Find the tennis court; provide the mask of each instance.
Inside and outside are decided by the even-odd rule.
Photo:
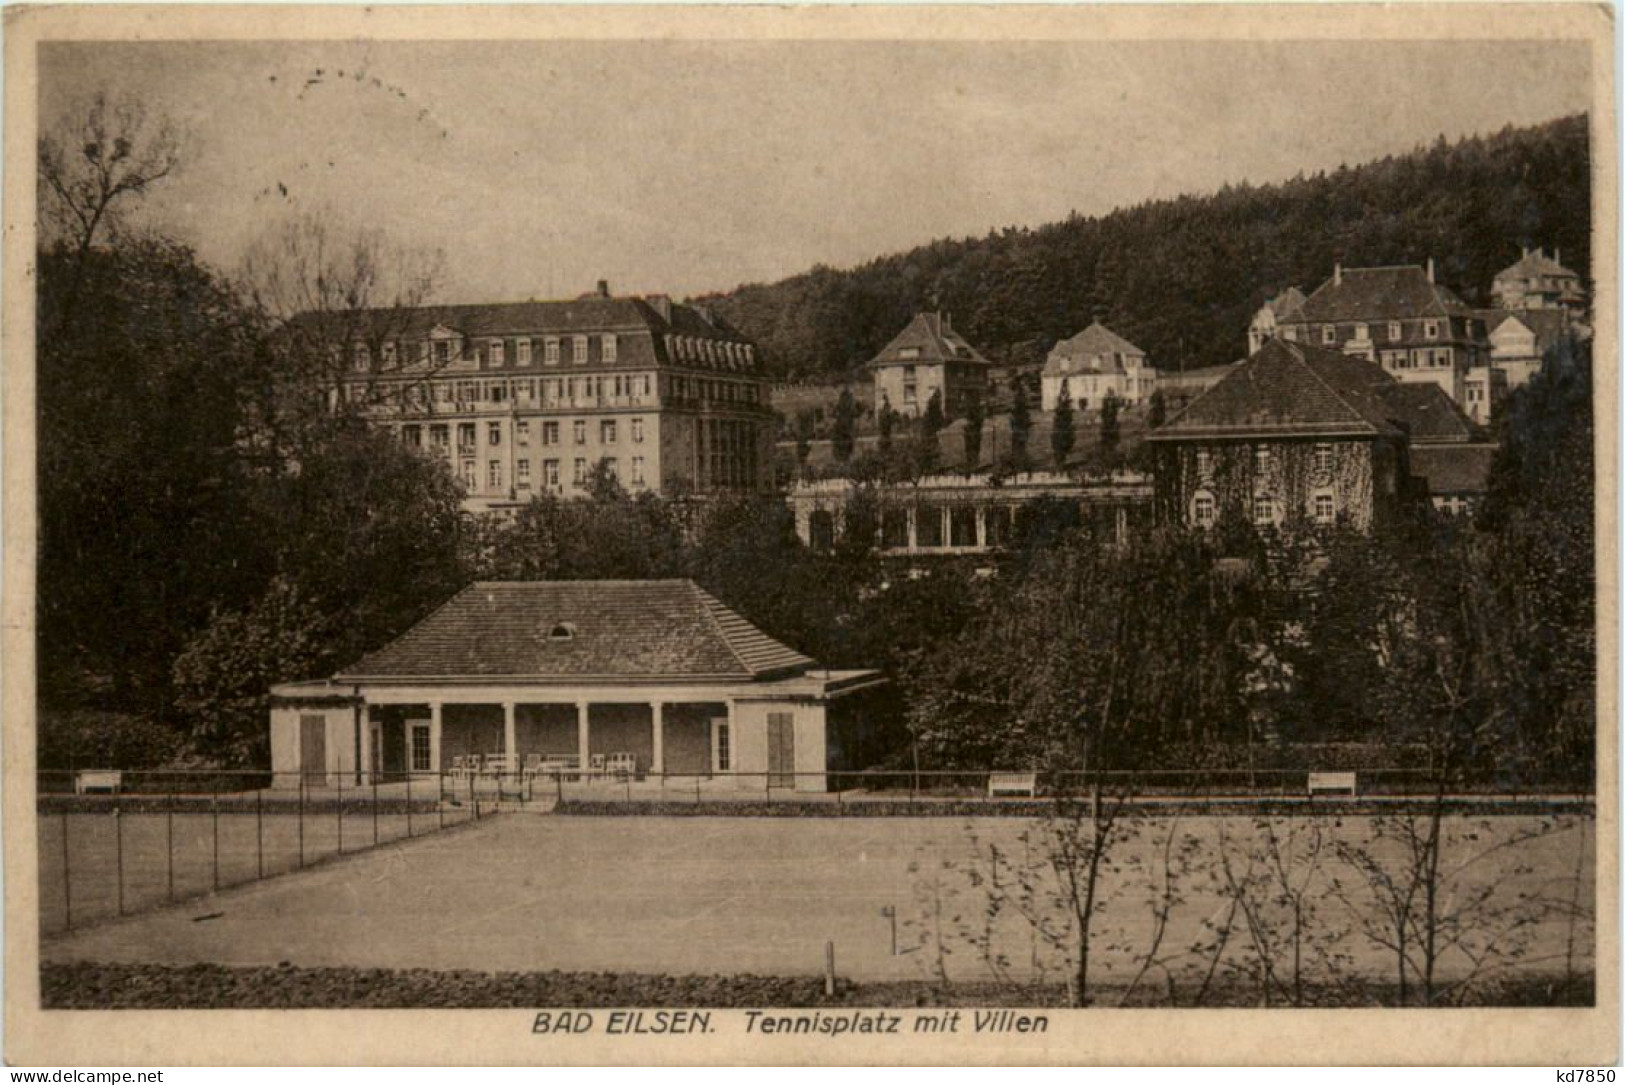
[[[1021,819],[877,818],[829,819],[582,817],[509,814],[367,851],[318,868],[233,889],[194,903],[109,922],[45,941],[46,960],[457,969],[806,974],[822,969],[826,941],[835,943],[838,972],[859,979],[986,978],[985,958],[968,943],[982,928],[986,889],[972,886],[968,863],[976,844],[1018,857],[1029,845],[1031,824]],[[1463,874],[1462,893],[1490,879],[1507,900],[1534,895],[1591,900],[1590,821],[1569,818],[1538,839],[1509,845]],[[1154,830],[1124,844],[1099,924],[1101,978],[1125,975],[1155,926],[1145,877],[1155,877],[1160,852]],[[1592,964],[1589,928],[1553,915],[1529,928],[1528,968]],[[1211,877],[1189,874],[1164,942],[1168,948],[1191,944],[1223,910],[1225,901]],[[1029,925],[1006,909],[990,941],[1014,974],[1037,965],[1040,948]],[[1347,929],[1337,947],[1358,971],[1383,975],[1393,960],[1360,938],[1337,902],[1326,900],[1324,918]],[[1205,817],[1180,820],[1195,855],[1216,847],[1220,822],[1233,840],[1257,828],[1253,819]],[[1461,823],[1460,834],[1518,834],[1535,819],[1512,816]],[[1357,837],[1367,831],[1369,818],[1342,818],[1333,832]],[[1581,960],[1564,962],[1565,945],[1577,945]]]

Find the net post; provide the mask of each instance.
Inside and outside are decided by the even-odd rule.
[[[298,853],[296,869],[302,869],[304,862],[304,812],[306,780],[305,773],[301,770],[299,774],[298,804],[296,820],[297,824]]]
[[[337,824],[337,851],[338,855],[343,855],[343,825],[344,821],[343,772],[337,774],[336,820]]]
[[[113,817],[115,825],[115,864],[117,912],[121,916],[125,914],[123,867],[123,821],[119,802],[115,801],[113,812]]]
[[[414,832],[412,818],[412,790],[413,770],[409,767],[407,771],[406,790],[406,814],[408,834],[409,839],[413,838]]]
[[[71,857],[69,840],[70,826],[70,814],[66,808],[62,816],[62,847],[61,845],[63,874],[64,912],[65,929],[72,931],[71,908]]]
[[[264,788],[256,790],[256,867],[258,879],[263,880],[264,876],[263,827],[263,800]],[[274,775],[272,780],[274,784]]]
[[[212,818],[212,868],[213,890],[218,891],[220,887],[219,870],[219,780],[216,776],[212,782],[211,810]]]
[[[170,793],[165,804],[166,830],[166,861],[167,883],[167,900],[172,903],[175,897],[174,888],[174,846],[173,831],[175,798],[174,794]]]
[[[374,772],[371,784],[372,798],[372,815],[373,845],[377,846],[379,842],[379,803],[377,779]]]

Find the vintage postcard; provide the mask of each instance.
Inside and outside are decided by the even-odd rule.
[[[1619,1056],[1617,749],[1617,157],[1612,10],[1552,5],[923,7],[18,7],[5,19],[5,1057],[14,1064],[921,1063],[1613,1063]]]

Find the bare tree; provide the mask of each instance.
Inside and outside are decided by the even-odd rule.
[[[462,340],[457,356],[436,357],[425,338],[429,330],[421,310],[435,292],[443,263],[442,253],[395,245],[378,229],[343,229],[321,214],[299,213],[272,226],[247,249],[240,274],[240,289],[269,325],[270,362],[262,389],[262,412],[271,450],[280,458],[288,441],[316,418],[362,416],[382,406],[431,411],[434,406],[427,379],[461,357],[468,340]]]
[[[98,92],[83,113],[38,140],[37,159],[42,241],[67,247],[73,254],[73,272],[61,318],[64,324],[71,320],[80,292],[85,262],[98,239],[117,226],[124,206],[179,169],[183,152],[183,135],[167,117],[151,117],[142,103],[132,100],[111,101],[104,92]]]

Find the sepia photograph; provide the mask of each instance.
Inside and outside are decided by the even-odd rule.
[[[1588,6],[1006,9],[10,9],[7,14],[5,881],[7,1062],[340,1062],[1537,1062],[1618,1058],[1616,690],[1617,188],[1612,13]],[[1481,1036],[1472,1044],[1374,1039],[1395,1011]]]

